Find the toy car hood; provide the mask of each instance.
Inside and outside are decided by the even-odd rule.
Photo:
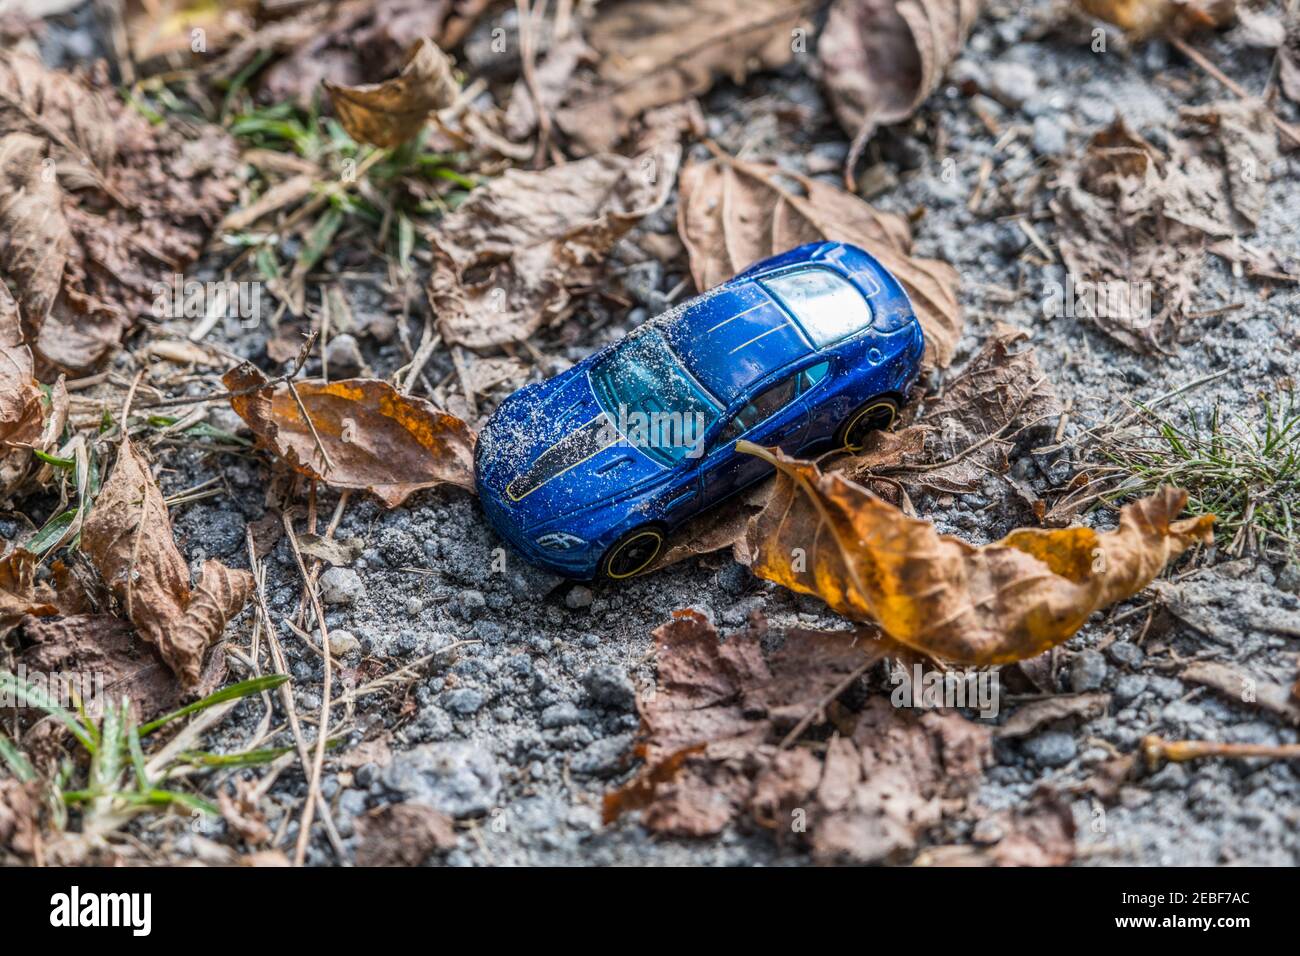
[[[565,373],[562,385],[538,396],[534,386],[522,390],[503,402],[494,418],[480,435],[477,455],[480,478],[513,516],[522,530],[533,531],[545,523],[634,490],[664,473],[664,466],[625,442],[591,390],[584,362]]]

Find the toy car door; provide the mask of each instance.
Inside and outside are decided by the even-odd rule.
[[[779,447],[788,452],[797,452],[803,445],[809,424],[808,406],[797,396],[797,376],[791,375],[763,390],[736,413],[714,441],[701,468],[702,502],[707,506],[723,499],[766,475],[772,467],[755,456],[735,453],[736,439],[743,438],[766,447]]]

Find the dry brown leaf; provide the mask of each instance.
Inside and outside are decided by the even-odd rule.
[[[810,242],[831,241],[852,243],[873,255],[903,284],[926,334],[926,362],[944,368],[951,362],[962,327],[962,312],[956,298],[958,275],[949,263],[911,257],[911,229],[903,217],[879,211],[866,202],[831,185],[769,165],[746,162],[717,152],[714,161],[689,163],[682,173],[678,212],[678,231],[689,253],[691,269],[698,290],[706,290],[730,278],[758,260]]]
[[[916,865],[935,866],[1064,866],[1072,861],[1076,853],[1076,828],[1070,805],[1057,794],[1040,789],[1032,795],[1027,806],[1020,806],[982,818],[980,836],[992,841],[992,845],[951,845],[924,851],[915,861]]]
[[[568,100],[556,113],[557,124],[586,154],[610,151],[628,136],[633,122],[646,111],[704,93],[721,77],[740,82],[752,71],[778,68],[791,60],[801,36],[806,44],[810,14],[817,5],[805,0],[626,0],[602,4],[587,30],[587,42],[599,57],[595,78],[574,84]]]
[[[40,837],[39,813],[42,801],[39,782],[24,783],[12,778],[0,778],[0,860],[4,859],[5,853],[12,853],[20,859],[28,859],[36,850]]]
[[[66,387],[61,376],[50,389],[47,397],[34,377],[34,365],[30,349],[24,344],[5,344],[4,339],[19,331],[15,308],[13,321],[7,323],[3,315],[8,294],[0,290],[0,500],[10,495],[39,463],[33,456],[33,451],[49,452],[58,444],[66,424],[69,404]]]
[[[36,555],[22,548],[17,548],[0,558],[0,637],[4,636],[26,616],[45,617],[59,613],[54,596],[47,586],[36,583],[36,570],[40,561]]]
[[[1183,508],[1187,493],[1168,488],[1124,507],[1117,531],[1101,532],[1085,527],[1046,530],[1018,529],[998,542],[978,547],[951,536],[939,534],[931,523],[910,517],[838,474],[822,474],[816,465],[744,442],[736,447],[772,462],[778,469],[777,487],[767,508],[751,522],[746,541],[754,573],[801,593],[816,595],[847,618],[878,623],[889,637],[921,653],[977,666],[1011,662],[1033,656],[1070,638],[1093,612],[1135,594],[1193,543],[1211,541],[1213,515],[1174,521]]]
[[[916,711],[893,707],[886,698],[875,697],[868,701],[851,736],[832,738],[816,788],[809,794],[790,793],[785,804],[802,799],[809,808],[809,829],[814,857],[821,862],[877,863],[902,861],[914,853],[923,831],[940,822],[951,803],[967,797],[978,787],[983,770],[992,758],[989,730],[952,711]],[[781,823],[790,820],[788,808]]]
[[[1249,231],[1262,211],[1269,166],[1276,154],[1276,139],[1258,103],[1224,103],[1186,112],[1185,131],[1200,137],[1199,148],[1170,136],[1170,156],[1166,156],[1128,129],[1121,119],[1094,137],[1087,149],[1059,172],[1052,208],[1060,233],[1059,249],[1076,286],[1065,291],[1077,316],[1090,320],[1117,341],[1136,350],[1156,350],[1187,315],[1200,278],[1207,240]]]
[[[326,81],[325,88],[330,94],[340,123],[354,140],[386,148],[394,147],[416,136],[432,113],[451,105],[459,91],[448,56],[430,39],[421,40],[411,48],[397,76],[379,83],[344,87]]]
[[[876,642],[869,632],[830,634],[798,630],[785,631],[775,651],[763,651],[772,641],[761,618],[752,619],[749,628],[724,640],[698,611],[679,611],[654,634],[659,676],[657,691],[639,700],[643,736],[637,752],[646,760],[636,779],[604,799],[607,822],[630,810],[643,809],[641,824],[654,831],[683,836],[710,836],[744,813],[780,838],[790,833],[795,811],[803,811],[807,839],[817,860],[871,863],[902,860],[916,849],[919,837],[974,790],[991,755],[989,731],[952,712],[926,712],[893,707],[886,697],[873,697],[857,712],[835,698],[891,645]],[[806,716],[837,731],[824,745],[824,759],[802,746],[781,750],[780,743]]]
[[[432,853],[456,848],[457,840],[451,818],[428,806],[413,801],[381,806],[356,818],[358,837],[356,864],[362,867],[421,866]]]
[[[1225,25],[1235,17],[1237,0],[1079,0],[1079,4],[1086,13],[1116,25],[1136,39],[1143,39],[1160,34],[1182,35],[1198,30],[1209,29]]]
[[[259,0],[227,0],[219,4],[204,0],[126,0],[122,8],[123,23],[132,59],[137,68],[149,73],[148,67],[156,65],[160,68],[187,64],[195,54],[208,54],[222,48],[234,37],[253,30]]]
[[[1063,409],[1054,388],[1040,368],[1032,347],[1015,348],[1029,338],[1025,331],[999,322],[981,350],[945,387],[940,395],[926,402],[924,413],[909,421],[909,409],[899,430],[872,433],[861,452],[834,462],[831,469],[891,500],[897,496],[892,486],[901,485],[907,492],[968,493],[981,489],[988,475],[1008,472],[1008,453],[1014,445],[1033,439],[1040,445],[1049,442]],[[882,475],[889,481],[871,481]]]
[[[98,73],[94,82],[49,69],[21,52],[0,53],[0,277],[10,280],[22,310],[25,340],[40,362],[78,371],[90,367],[114,347],[138,316],[153,312],[157,286],[193,262],[225,206],[233,201],[237,156],[229,136],[215,127],[199,127],[191,139],[171,127],[156,127],[116,96]]]
[[[23,649],[18,659],[29,671],[50,674],[93,674],[102,684],[103,699],[116,701],[126,697],[134,704],[137,716],[142,721],[178,708],[192,696],[202,696],[216,690],[223,682],[226,672],[226,659],[224,654],[210,655],[201,672],[198,684],[190,688],[184,687],[156,649],[138,639],[129,623],[109,614],[68,614],[64,609],[64,616],[29,619],[23,625]]]
[[[759,619],[746,631],[721,642],[712,624],[696,610],[678,610],[671,621],[654,632],[658,666],[658,689],[654,695],[637,701],[642,721],[642,740],[637,750],[646,763],[634,781],[605,798],[604,814],[607,822],[630,810],[645,808],[641,823],[655,831],[696,837],[718,832],[747,803],[753,787],[751,757],[764,748],[771,757],[777,742],[845,678],[880,655],[880,647],[866,631],[857,635],[794,630],[787,632],[781,650],[768,657],[760,645],[767,625]]]
[[[661,207],[673,189],[681,148],[672,144],[636,158],[602,155],[533,172],[511,170],[473,191],[457,210],[443,219],[430,236],[435,258],[428,291],[444,341],[481,349],[518,341],[571,313],[575,290],[599,284],[610,248],[641,218]]]
[[[230,403],[262,443],[294,469],[334,487],[371,491],[389,507],[395,507],[416,491],[446,483],[474,491],[473,454],[475,435],[463,421],[440,411],[423,399],[400,393],[385,381],[366,379],[298,383],[294,386],[309,418],[304,418],[287,384],[271,386],[256,367],[246,363],[226,373],[223,381],[232,392],[258,388],[253,393],[233,396]]]
[[[453,49],[488,4],[482,0],[346,0],[332,5],[310,4],[292,19],[268,22],[231,52],[221,64],[220,74],[229,80],[263,51],[288,54],[266,68],[260,89],[270,102],[291,101],[303,109],[309,108],[324,81],[343,87],[378,81],[396,74],[413,44],[430,37],[442,49]]]
[[[1285,718],[1291,722],[1300,724],[1300,701],[1293,697],[1289,687],[1253,675],[1221,662],[1207,660],[1193,662],[1179,674],[1180,679],[1209,687],[1221,693],[1225,698],[1267,710]]]
[[[197,587],[191,590],[187,564],[176,547],[164,499],[146,463],[128,439],[122,439],[116,464],[84,524],[81,547],[120,602],[140,637],[157,647],[164,661],[188,688],[198,684],[204,656],[209,646],[221,637],[227,622],[243,608],[251,593],[252,577],[248,572],[231,570],[215,560],[205,560]]]
[[[1083,719],[1090,719],[1105,713],[1111,699],[1108,693],[1058,695],[1027,703],[1017,708],[1004,724],[997,729],[996,735],[1001,738],[1010,738],[1026,736],[1044,725],[1063,719],[1075,717]]]
[[[818,44],[818,54],[832,107],[841,126],[853,138],[846,164],[846,182],[852,183],[852,171],[862,150],[878,126],[900,122],[910,116],[938,85],[949,64],[957,56],[979,12],[982,0],[834,0]]]

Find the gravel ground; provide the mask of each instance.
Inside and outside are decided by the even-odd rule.
[[[632,817],[601,827],[600,797],[630,772],[637,689],[654,679],[650,634],[676,607],[702,608],[726,634],[759,609],[777,626],[843,627],[820,603],[760,582],[724,554],[698,559],[626,585],[590,586],[561,582],[504,553],[471,495],[445,489],[421,493],[391,512],[366,499],[350,503],[337,536],[364,541],[362,556],[324,581],[330,631],[344,643],[345,679],[366,680],[458,641],[474,641],[440,657],[403,693],[366,698],[357,706],[355,739],[391,732],[393,763],[328,773],[323,786],[346,844],[352,844],[355,816],[395,798],[427,801],[461,820],[456,847],[431,864],[782,864],[803,862],[796,853],[740,826],[706,842],[653,838]],[[1162,43],[1094,55],[1087,28],[1034,40],[1049,3],[999,4],[979,24],[952,76],[999,90],[1002,104],[941,87],[911,126],[882,133],[871,151],[897,182],[872,201],[902,214],[920,208],[916,252],[949,260],[960,270],[968,321],[958,362],[978,349],[996,319],[1031,331],[1042,367],[1074,409],[1075,430],[1113,413],[1120,398],[1144,399],[1226,368],[1227,374],[1187,394],[1191,409],[1201,413],[1219,401],[1250,414],[1258,392],[1300,372],[1295,292],[1277,287],[1268,298],[1212,258],[1203,273],[1198,310],[1244,302],[1236,312],[1191,323],[1171,356],[1140,357],[1075,319],[1045,317],[1039,291],[1046,279],[1065,277],[1028,261],[1029,240],[1015,223],[969,212],[965,203],[996,140],[973,111],[977,105],[1026,130],[997,156],[991,187],[1020,181],[1075,151],[1118,113],[1140,131],[1171,125],[1180,106],[1213,102],[1225,91]],[[978,798],[992,810],[1020,804],[1044,784],[1073,800],[1082,862],[1096,864],[1300,863],[1300,784],[1293,764],[1249,761],[1176,764],[1121,790],[1117,804],[1102,811],[1083,785],[1113,752],[1131,753],[1144,735],[1262,743],[1296,742],[1296,730],[1268,713],[1176,679],[1176,660],[1204,653],[1286,685],[1295,678],[1296,640],[1270,629],[1280,620],[1300,621],[1297,574],[1263,563],[1223,560],[1169,586],[1183,616],[1160,615],[1142,647],[1133,642],[1146,620],[1134,600],[1094,619],[1055,655],[1060,690],[1107,690],[1113,701],[1104,716],[998,744]],[[712,134],[722,146],[836,181],[847,141],[828,113],[808,55],[781,73],[715,89],[704,103]],[[244,525],[261,515],[269,470],[259,458],[205,457],[191,451],[162,475],[165,493],[223,473],[233,493],[175,509],[175,527],[183,550],[193,562],[212,555],[242,567]],[[683,274],[646,259],[634,244],[639,232],[618,248],[635,309],[607,312],[597,303],[550,336],[542,351],[574,361],[660,309]],[[1278,163],[1257,240],[1282,252],[1300,255],[1300,192],[1292,153]],[[977,540],[995,537],[1028,516],[1010,513],[990,522],[980,495],[917,502],[941,528]],[[1200,46],[1248,88],[1262,89],[1272,57],[1236,46],[1230,35],[1202,40]],[[296,569],[283,541],[268,564],[272,611],[289,614],[300,598]],[[318,706],[319,661],[287,641],[300,708]],[[352,282],[347,290],[362,324],[387,308],[377,283]],[[270,797],[295,817],[306,784],[286,773]],[[368,359],[380,376],[400,364],[397,346],[364,341]],[[251,733],[261,711],[250,704],[228,725],[226,745],[236,746]],[[262,329],[222,343],[265,364]],[[970,840],[970,823],[955,822],[930,837],[934,845]],[[672,208],[644,222],[641,231],[673,232]],[[332,863],[330,846],[318,837],[310,861]],[[1036,476],[1028,455],[1012,465],[1016,475]],[[439,357],[429,377],[435,381],[451,368]],[[1008,305],[997,289],[1024,290]],[[1049,218],[1035,226],[1051,242]]]

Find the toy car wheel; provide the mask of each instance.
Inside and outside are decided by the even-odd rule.
[[[841,426],[837,435],[836,446],[855,451],[860,449],[871,432],[886,429],[892,425],[897,416],[899,406],[895,399],[885,396],[880,396],[867,401],[852,413]]]
[[[611,546],[601,561],[600,577],[616,580],[629,578],[646,570],[660,554],[664,540],[663,531],[654,526],[643,526],[629,531]]]

